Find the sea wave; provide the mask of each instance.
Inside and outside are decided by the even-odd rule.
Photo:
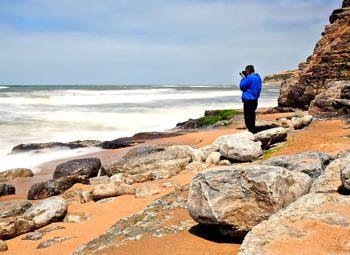
[[[0,89],[5,89],[10,88],[5,86],[0,86]]]

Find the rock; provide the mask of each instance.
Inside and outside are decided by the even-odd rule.
[[[16,217],[12,217],[8,218],[0,219],[0,239],[5,240],[12,238],[25,233],[33,231],[35,228],[35,224],[34,220],[30,217],[22,216],[18,216]]]
[[[81,198],[80,202],[82,203],[86,203],[92,200],[93,199],[92,192],[88,191],[83,191],[81,194]]]
[[[90,191],[85,190],[81,189],[75,189],[71,190],[67,191],[69,192],[64,193],[62,197],[67,201],[68,205],[74,203],[78,202],[82,203],[86,203],[92,200],[92,192]]]
[[[301,129],[311,124],[311,123],[313,119],[312,115],[304,115],[300,116],[292,117],[291,122],[292,127],[295,129]]]
[[[87,176],[84,176],[73,175],[69,176],[63,177],[53,180],[44,182],[37,183],[31,186],[31,187],[28,193],[27,197],[29,200],[33,200],[44,199],[52,196],[56,196],[61,194],[66,190],[67,190],[72,187],[75,183],[78,183],[89,184],[89,180]]]
[[[95,202],[98,204],[101,204],[108,203],[112,202],[116,200],[116,197],[110,197],[102,199],[101,199]]]
[[[91,220],[91,215],[89,213],[83,212],[70,212],[69,214],[68,212],[63,221],[63,222],[70,223],[78,223],[86,221]]]
[[[124,155],[123,159],[127,159],[134,158],[139,156],[143,156],[158,152],[163,151],[167,148],[166,147],[155,145],[153,146],[144,146],[138,147],[131,149]]]
[[[3,252],[8,250],[8,248],[5,242],[1,240],[0,241],[0,252]]]
[[[345,248],[344,244],[349,238],[341,233],[347,233],[350,222],[350,218],[348,212],[350,205],[350,197],[324,193],[310,193],[300,198],[285,209],[278,212],[267,220],[262,222],[253,228],[246,236],[240,248],[239,255],[254,255],[277,254],[288,254],[292,251],[293,254],[332,254],[349,254],[349,248]],[[320,237],[327,237],[322,240],[322,245],[320,242]],[[336,246],[334,240],[338,240]],[[314,250],[317,246],[317,251]]]
[[[0,183],[0,196],[6,196],[15,194],[15,187],[13,185],[9,184]]]
[[[54,179],[67,176],[74,175],[81,175],[89,177],[89,178],[97,176],[98,171],[101,167],[101,163],[100,159],[96,158],[86,158],[82,159],[78,159],[69,161],[58,165],[55,170],[53,177]]]
[[[218,164],[218,165],[229,166],[231,165],[231,162],[228,160],[221,160]]]
[[[339,178],[340,168],[340,167],[342,160],[339,158],[331,162],[326,168],[323,174],[318,177],[314,182],[310,191],[310,192],[319,193],[336,193],[341,185],[341,182]]]
[[[338,81],[332,82],[327,84],[325,91],[317,95],[311,103],[309,110],[310,114],[319,116],[328,117],[341,116],[350,113],[350,81]]]
[[[187,164],[194,160],[193,150],[190,146],[172,145],[162,151],[153,153],[141,156],[137,156],[123,159],[119,161],[115,161],[107,164],[103,166],[108,176],[111,176],[118,173],[126,173],[131,175],[142,174],[146,175],[151,174],[153,179],[168,178],[176,174],[184,169]]]
[[[331,24],[326,26],[321,38],[317,43],[313,53],[304,63],[299,64],[299,68],[298,72],[285,82],[282,85],[280,95],[278,101],[279,106],[286,106],[304,109],[307,110],[312,100],[314,100],[316,95],[325,91],[328,83],[333,81],[346,80],[350,80],[349,56],[350,44],[349,24],[350,8],[336,9],[331,16],[330,19]]]
[[[273,157],[263,161],[263,165],[278,166],[286,168],[291,171],[295,171],[302,172],[310,176],[314,180],[322,174],[329,163],[334,159],[333,157],[321,152],[314,151],[312,152],[305,152],[296,154],[289,156],[283,156]]]
[[[73,252],[74,255],[87,254],[115,254],[117,253],[115,249],[121,245],[130,244],[135,240],[144,240],[149,242],[142,237],[149,237],[154,238],[168,235],[170,239],[172,234],[182,231],[187,232],[195,224],[187,215],[186,208],[187,194],[188,186],[179,188],[179,189],[153,201],[144,209],[138,213],[122,219],[117,222],[103,234],[87,243],[80,246],[77,250]]]
[[[40,228],[49,224],[49,223],[61,220],[65,215],[67,212],[67,205],[66,201],[62,198],[57,196],[54,196],[40,201],[36,204],[27,210],[24,214],[24,216],[32,217],[35,223],[36,228]]]
[[[87,140],[83,141],[75,141],[67,143],[54,142],[48,143],[41,143],[21,144],[16,146],[12,149],[12,153],[22,152],[35,151],[46,149],[58,148],[63,147],[61,148],[66,148],[73,149],[87,147],[95,146],[99,146],[101,143],[100,141],[92,140]]]
[[[91,185],[94,185],[101,184],[105,183],[109,181],[109,177],[105,175],[103,176],[99,176],[91,178],[89,178],[89,181]]]
[[[284,168],[271,166],[231,166],[205,170],[197,174],[192,180],[188,196],[188,211],[192,218],[199,223],[209,225],[221,225],[220,229],[225,233],[236,236],[240,236],[244,235],[260,222],[267,219],[276,212],[293,202],[301,196],[309,192],[311,185],[311,178],[304,173],[296,172],[292,172]]]
[[[65,229],[65,227],[60,226],[57,226],[53,227],[47,228],[37,231],[33,232],[27,235],[20,240],[33,240],[31,241],[41,240],[43,236],[47,233],[52,231],[57,230]]]
[[[15,168],[17,169],[13,169],[2,172],[0,172],[0,182],[5,182],[13,180],[17,178],[18,177],[32,177],[34,176],[33,172],[29,169],[23,168]]]
[[[262,147],[265,148],[270,145],[275,143],[280,142],[285,140],[288,134],[289,130],[281,127],[276,127],[278,128],[274,128],[259,132],[255,134],[255,141],[259,141],[262,143]]]
[[[209,164],[208,163],[198,162],[192,162],[187,165],[186,166],[184,172],[188,173],[192,173],[200,171],[209,167]]]
[[[101,145],[102,149],[116,149],[121,148],[130,147],[136,144],[134,143],[136,142],[129,141],[125,141],[118,139],[110,141],[104,141]]]
[[[220,152],[223,157],[233,160],[243,162],[251,161],[255,160],[263,154],[261,146],[261,142],[254,142],[255,137],[252,133],[246,132],[237,133],[232,135],[225,136],[217,138],[213,144],[220,143]]]
[[[255,124],[255,129],[256,127],[257,132],[259,132],[270,129],[279,127],[281,125],[277,122],[279,121],[265,120],[257,120]]]
[[[206,160],[209,155],[214,152],[218,152],[219,150],[219,146],[220,148],[219,144],[214,144],[210,145],[199,148],[199,152],[200,152],[202,159]]]
[[[176,124],[176,128],[185,129],[194,129],[199,127],[200,118],[199,120],[199,118],[197,119],[190,119],[184,122],[178,123]]]
[[[342,183],[343,187],[347,190],[350,190],[350,153],[348,153],[341,159],[340,170],[340,176]]]
[[[68,240],[74,238],[78,238],[75,236],[63,236],[61,237],[56,237],[52,238],[40,243],[37,248],[37,249],[41,249],[46,248],[56,243],[66,241],[64,240]]]
[[[110,182],[103,184],[97,185],[93,190],[92,195],[94,200],[98,200],[104,198],[116,196],[125,195],[134,195],[135,193],[135,189],[130,185],[121,182],[117,182],[111,181]]]
[[[152,196],[156,194],[159,194],[162,190],[156,185],[149,183],[148,184],[144,184],[140,186],[137,186],[135,190],[135,197],[138,198],[143,198]]]
[[[122,182],[130,185],[134,183],[136,183],[135,177],[132,175],[124,173],[120,173],[116,174],[110,177],[110,180],[116,182]]]
[[[8,201],[0,202],[0,218],[6,218],[18,216],[23,214],[26,210],[32,206],[32,205],[31,201],[25,200],[16,200],[12,201]],[[9,203],[10,204],[9,206],[5,205]]]
[[[218,165],[220,161],[221,155],[219,152],[212,152],[206,159],[206,163],[211,164]]]
[[[225,135],[217,137],[212,144],[213,148],[216,148],[213,146],[218,146],[218,150],[219,149],[221,145],[222,145],[224,141],[231,139],[245,139],[252,140],[252,142],[255,138],[254,134],[251,133],[247,131],[243,132],[241,132]],[[211,152],[208,154],[209,155]]]

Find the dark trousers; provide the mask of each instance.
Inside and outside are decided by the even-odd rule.
[[[244,107],[244,114],[245,124],[247,128],[249,131],[250,132],[255,134],[256,132],[255,124],[256,116],[255,110],[257,109],[258,101],[259,100],[248,100],[244,102],[243,101]]]

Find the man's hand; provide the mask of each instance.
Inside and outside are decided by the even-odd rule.
[[[240,74],[240,75],[242,78],[245,77],[241,71]]]

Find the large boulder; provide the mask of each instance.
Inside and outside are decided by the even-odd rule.
[[[331,156],[322,152],[314,151],[310,152],[304,152],[296,154],[289,156],[281,156],[273,157],[263,161],[263,165],[278,166],[286,168],[291,171],[295,171],[302,172],[310,176],[314,180],[322,174],[327,166],[327,165],[335,158]]]
[[[26,216],[19,216],[17,217],[13,217],[0,219],[0,239],[5,240],[9,239],[28,232],[35,230],[35,223],[32,217]]]
[[[34,176],[33,172],[29,169],[23,168],[15,168],[17,169],[13,169],[2,172],[0,172],[0,182],[5,182],[13,180],[17,178],[18,177],[30,177]]]
[[[309,192],[312,182],[310,177],[303,173],[297,172],[292,172],[284,168],[272,166],[232,166],[205,170],[197,174],[192,180],[188,196],[188,211],[192,218],[199,223],[203,224],[220,226],[221,230],[232,235],[239,236],[244,235],[260,222],[267,219],[282,208],[293,202],[301,196]]]
[[[350,113],[350,81],[338,81],[332,82],[327,84],[326,91],[317,95],[315,99],[311,103],[309,113],[313,115],[324,116],[329,117],[342,115]]]
[[[228,159],[230,159],[235,161],[246,162],[255,160],[264,153],[261,147],[262,143],[259,141],[255,143],[255,137],[252,133],[246,132],[242,132],[240,133],[236,133],[231,135],[227,135],[219,137],[215,140],[213,144],[221,144],[219,149],[222,156]]]
[[[86,158],[82,159],[76,159],[57,165],[53,177],[54,179],[66,176],[75,175],[82,175],[90,177],[94,177],[97,176],[98,172],[99,171],[101,167],[101,163],[100,159],[96,158]]]
[[[10,184],[0,183],[0,196],[4,196],[11,195],[15,194],[15,188],[14,186]]]
[[[186,165],[195,159],[197,155],[194,154],[194,149],[189,146],[175,145],[171,145],[158,152],[142,154],[136,154],[130,157],[128,156],[119,161],[115,161],[104,165],[103,167],[108,176],[114,175],[118,173],[125,173],[133,175],[142,174],[151,174],[153,179],[164,178],[168,178],[178,173],[184,169]]]
[[[27,196],[27,199],[32,200],[44,199],[52,196],[56,196],[61,194],[66,190],[70,188],[76,183],[90,184],[88,176],[70,175],[53,180],[37,183],[31,186]]]
[[[118,196],[123,195],[134,195],[135,193],[135,189],[130,185],[120,182],[109,181],[108,183],[98,185],[93,189],[92,196],[94,200],[97,200],[105,198]]]
[[[52,222],[58,221],[64,218],[64,217],[67,212],[67,205],[66,201],[62,198],[57,196],[53,196],[53,197],[48,198],[38,202],[38,203],[28,209],[24,214],[24,216],[26,216],[30,217],[34,220],[35,226],[36,228],[40,228],[47,225]]]
[[[280,142],[285,140],[288,134],[289,130],[285,128],[279,127],[275,128],[274,128],[259,132],[255,134],[255,141],[259,141],[263,144],[262,145],[264,148],[268,146],[277,142]]]

